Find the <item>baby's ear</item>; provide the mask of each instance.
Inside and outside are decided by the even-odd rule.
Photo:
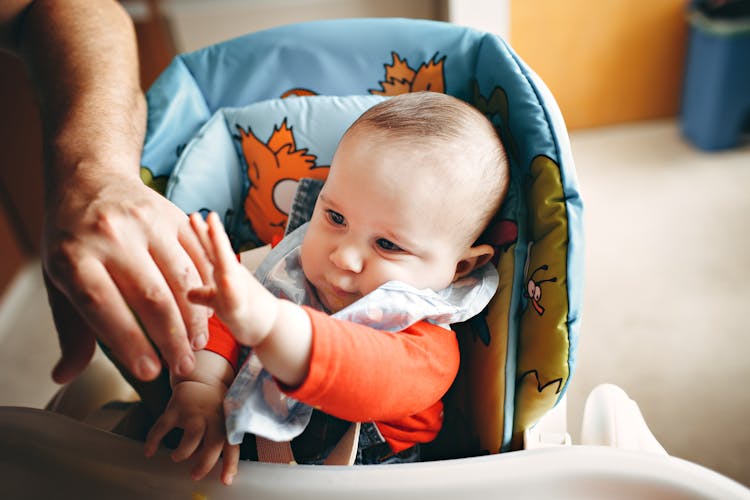
[[[490,261],[494,253],[494,249],[491,245],[485,244],[482,244],[469,247],[459,261],[456,266],[456,270],[453,281],[455,281],[469,274],[474,270]]]

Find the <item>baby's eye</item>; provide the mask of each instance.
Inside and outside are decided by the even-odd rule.
[[[341,226],[345,225],[345,220],[344,216],[337,212],[333,210],[327,209],[326,213],[328,220],[333,224],[337,226]]]
[[[376,243],[380,248],[389,252],[403,252],[404,250],[400,247],[392,242],[384,238],[380,238],[376,240]]]

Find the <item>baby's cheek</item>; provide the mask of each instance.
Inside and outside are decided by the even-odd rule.
[[[441,267],[429,267],[416,274],[412,285],[419,289],[430,289],[438,291],[448,287],[451,283],[455,274],[454,270]]]
[[[316,267],[315,262],[315,256],[313,255],[314,251],[314,242],[310,242],[307,238],[305,238],[300,248],[300,262],[304,275],[311,282],[310,278]]]
[[[388,270],[387,266],[379,265],[372,265],[368,263],[371,267],[364,272],[359,278],[358,289],[359,293],[363,296],[372,292],[388,281],[398,280],[399,281],[404,281],[403,276]]]

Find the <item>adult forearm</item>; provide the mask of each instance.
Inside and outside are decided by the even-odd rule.
[[[132,21],[119,4],[113,1],[67,0],[35,0],[18,22],[15,39],[17,50],[27,63],[38,91],[48,157],[45,177],[48,197],[74,173],[88,175],[87,168],[95,169],[97,176],[103,174],[102,169],[136,175],[145,131],[146,105],[139,82],[137,45]]]

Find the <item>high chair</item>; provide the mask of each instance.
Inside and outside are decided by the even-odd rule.
[[[415,464],[364,466],[312,466],[242,462],[233,486],[225,487],[218,482],[218,466],[203,482],[191,482],[187,464],[173,464],[164,449],[151,459],[143,458],[143,444],[108,432],[118,417],[111,418],[98,408],[111,399],[131,399],[132,394],[111,379],[112,367],[102,358],[52,402],[47,411],[19,408],[0,408],[0,475],[9,498],[181,498],[185,499],[276,498],[482,498],[498,496],[517,498],[750,498],[748,489],[708,469],[668,456],[646,426],[636,404],[616,386],[602,385],[590,395],[585,412],[581,445],[572,446],[566,425],[564,396],[574,369],[580,322],[584,260],[582,206],[566,129],[555,101],[544,84],[500,37],[441,22],[399,19],[353,19],[292,25],[255,33],[177,57],[148,92],[148,130],[142,158],[142,178],[187,212],[214,210],[221,215],[236,251],[258,248],[281,238],[296,186],[305,179],[324,179],[336,144],[347,126],[364,110],[386,96],[421,90],[449,93],[470,103],[489,116],[506,146],[511,166],[510,193],[485,237],[495,248],[501,287],[484,313],[456,327],[461,349],[461,371],[447,395],[444,431],[425,451],[427,461]]]

